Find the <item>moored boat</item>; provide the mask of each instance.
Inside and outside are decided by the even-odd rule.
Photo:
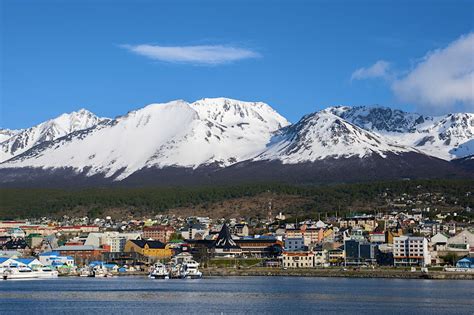
[[[189,260],[183,264],[183,278],[192,279],[197,279],[202,278],[202,272],[198,270],[199,264],[199,263],[193,260]]]
[[[34,270],[28,267],[11,267],[4,270],[2,275],[4,280],[19,279],[52,278],[58,277],[58,272],[47,267],[44,267],[37,270]]]
[[[169,279],[169,272],[167,268],[164,264],[160,263],[155,263],[153,266],[149,275],[150,278],[159,279]]]

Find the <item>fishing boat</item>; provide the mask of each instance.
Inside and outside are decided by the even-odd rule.
[[[167,268],[164,264],[158,262],[154,264],[149,275],[150,278],[159,279],[169,279],[169,272]]]

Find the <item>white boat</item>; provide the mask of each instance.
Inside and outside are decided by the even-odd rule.
[[[149,275],[150,278],[159,279],[169,279],[169,272],[165,265],[159,262],[154,264]]]
[[[4,280],[15,279],[24,279],[47,278],[54,278],[58,276],[58,272],[47,267],[38,269],[39,270],[34,270],[28,267],[11,267],[4,270],[2,275]]]
[[[184,263],[182,268],[183,270],[183,278],[192,279],[197,279],[202,278],[202,272],[199,271],[198,266],[199,268],[199,263],[193,260],[188,260],[188,261]]]
[[[59,274],[58,271],[53,269],[49,267],[44,267],[34,271],[38,273],[38,278],[54,278],[58,277]]]
[[[92,272],[91,272],[90,268],[86,267],[84,267],[80,269],[79,274],[80,277],[90,277],[92,276]]]
[[[91,277],[112,277],[113,275],[102,265],[96,265],[92,270],[92,275],[89,276]]]
[[[183,278],[183,269],[181,264],[176,264],[178,265],[172,264],[171,263],[170,268],[169,277],[173,279],[176,279]]]

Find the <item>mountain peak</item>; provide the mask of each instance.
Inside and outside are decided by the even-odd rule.
[[[73,132],[89,128],[105,120],[84,109],[79,110],[63,114],[55,118],[46,121],[35,126],[21,131],[13,135],[1,143],[0,148],[0,162],[5,161],[28,150],[33,147],[47,141],[51,141],[69,134]]]
[[[385,157],[385,152],[395,152],[393,153],[413,151],[411,149],[395,145],[376,134],[362,129],[346,121],[329,110],[323,110],[305,116],[297,123],[283,129],[272,139],[271,143],[265,152],[258,157],[257,160],[280,160],[284,163],[293,164],[307,162],[312,162],[326,158],[341,158],[354,156],[363,157],[375,154]]]

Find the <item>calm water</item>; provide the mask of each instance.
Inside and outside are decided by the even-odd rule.
[[[310,313],[383,314],[474,314],[474,281],[448,281],[373,279],[305,278],[283,277],[246,277],[214,278],[195,280],[155,280],[139,277],[119,277],[106,279],[82,278],[63,278],[47,280],[0,281],[0,314],[76,314],[80,313],[111,314],[155,314],[159,313],[200,314],[243,314],[254,313],[263,314],[278,313],[287,314]]]

